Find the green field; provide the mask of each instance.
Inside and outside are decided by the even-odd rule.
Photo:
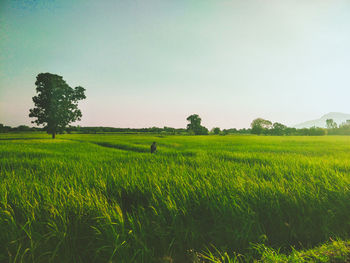
[[[299,262],[303,260],[343,262],[348,255],[349,245],[346,240],[350,239],[350,137],[324,136],[318,137],[222,136],[168,136],[100,134],[96,135],[58,135],[54,141],[45,134],[1,134],[0,140],[0,262],[227,262],[260,260],[270,262],[282,261]],[[158,142],[158,153],[151,155],[148,150],[153,141]]]

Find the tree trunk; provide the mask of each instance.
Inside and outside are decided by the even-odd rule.
[[[53,131],[52,135],[52,139],[55,139],[55,133]]]

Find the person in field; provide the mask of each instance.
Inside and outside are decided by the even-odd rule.
[[[151,154],[153,154],[157,149],[157,147],[156,142],[153,142],[151,146]]]

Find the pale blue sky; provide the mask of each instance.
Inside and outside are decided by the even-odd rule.
[[[291,125],[310,119],[315,119],[330,111],[350,113],[350,1],[302,0],[183,1],[149,0],[100,1],[92,0],[76,1],[64,0],[48,1],[0,0],[0,122],[9,125],[30,124],[29,108],[33,107],[31,97],[35,95],[35,76],[42,71],[62,75],[69,85],[86,87],[87,100],[80,104],[84,117],[79,124],[85,126],[143,127],[160,126],[185,127],[187,115],[198,113],[207,127],[235,128],[248,127],[253,118],[261,117]]]

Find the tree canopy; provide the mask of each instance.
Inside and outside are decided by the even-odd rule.
[[[35,81],[37,95],[32,98],[35,105],[35,107],[30,110],[29,116],[37,119],[31,122],[40,125],[45,125],[45,129],[54,139],[57,132],[62,132],[67,126],[70,123],[81,119],[82,115],[81,111],[78,108],[78,101],[86,98],[84,88],[80,86],[72,88],[63,80],[63,77],[55,74],[47,73],[39,73]]]
[[[251,133],[254,134],[260,134],[269,129],[272,127],[272,123],[271,121],[260,118],[256,118],[258,119],[254,119],[251,124]]]
[[[221,131],[219,127],[215,127],[212,129],[212,133],[216,135],[220,134]]]
[[[196,135],[207,135],[209,131],[208,130],[207,128],[201,125],[201,119],[198,114],[193,114],[189,116],[188,116],[186,120],[190,122],[187,126],[187,130],[191,133],[193,133]]]

